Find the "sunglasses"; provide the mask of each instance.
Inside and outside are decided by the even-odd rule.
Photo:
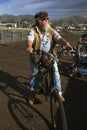
[[[45,17],[41,19],[42,21],[45,20],[49,20],[49,17]]]

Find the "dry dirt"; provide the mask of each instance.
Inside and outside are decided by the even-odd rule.
[[[29,61],[29,56],[27,52],[25,51],[26,47],[26,42],[24,41],[22,42],[12,43],[2,44],[0,47],[0,130],[27,130],[27,128],[30,130],[52,130],[50,124],[50,120],[49,103],[45,101],[45,99],[43,95],[37,95],[36,103],[32,107],[27,104],[26,98],[28,90],[28,82],[30,73],[31,73]],[[62,87],[64,94],[65,100],[64,104],[67,120],[68,126],[68,130],[87,130],[87,78],[85,79],[84,77],[77,79],[73,79],[68,77],[63,74],[61,74]],[[78,35],[63,34],[65,38],[73,44],[76,45],[79,37]],[[70,60],[66,58],[66,59],[63,64],[65,65]]]

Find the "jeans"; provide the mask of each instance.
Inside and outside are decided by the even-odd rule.
[[[56,89],[59,91],[61,91],[61,83],[60,76],[57,63],[56,60],[53,65],[54,69],[55,83]],[[35,80],[37,80],[36,76],[37,78],[38,69],[37,69],[34,67],[32,74],[30,78],[30,90],[33,91],[35,90],[37,86],[35,86]]]

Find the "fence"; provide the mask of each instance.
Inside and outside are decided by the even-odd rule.
[[[24,29],[13,29],[9,30],[0,30],[0,43],[12,42],[26,40],[27,38],[28,32],[26,28],[26,30]]]

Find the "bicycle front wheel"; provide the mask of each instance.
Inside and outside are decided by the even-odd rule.
[[[53,130],[67,130],[67,124],[65,112],[64,108],[63,103],[60,98],[59,94],[56,92],[54,92],[52,96],[51,94],[50,104],[51,110],[51,114],[52,124]]]

